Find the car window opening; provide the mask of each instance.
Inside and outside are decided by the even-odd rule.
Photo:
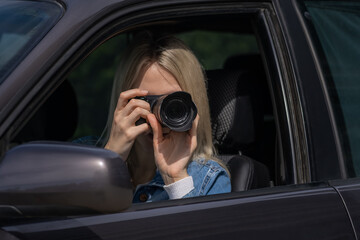
[[[204,29],[190,29],[174,34],[191,48],[203,64],[208,82],[208,91],[211,116],[213,141],[218,152],[217,157],[226,163],[230,168],[233,191],[241,191],[272,186],[283,183],[277,181],[282,178],[275,175],[279,173],[275,159],[276,138],[275,124],[269,91],[260,51],[257,45],[257,40],[253,31],[247,28],[243,31],[220,31]],[[97,49],[79,66],[68,77],[13,140],[14,145],[36,140],[71,141],[83,136],[94,136],[91,143],[96,144],[106,122],[107,108],[110,97],[115,66],[119,59],[119,51],[123,51],[131,38],[131,33],[125,33],[111,39]],[[245,182],[249,176],[240,173],[245,169],[251,169],[254,173],[252,182]],[[112,49],[119,49],[116,53]],[[57,109],[56,113],[50,110]]]

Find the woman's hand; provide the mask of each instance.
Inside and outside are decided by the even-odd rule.
[[[148,119],[153,131],[153,140],[155,160],[157,166],[161,174],[165,184],[167,185],[182,179],[188,176],[187,170],[187,166],[194,151],[197,145],[197,129],[199,118],[198,114],[195,119],[192,127],[189,131],[185,132],[181,132],[169,131],[171,132],[163,136],[162,128],[160,124],[156,118],[153,114],[149,114]]]
[[[117,153],[121,156],[124,161],[126,161],[129,155],[131,149],[137,136],[145,132],[150,131],[150,126],[146,124],[135,125],[135,122],[141,118],[146,118],[150,113],[150,105],[145,101],[138,99],[134,99],[134,97],[139,96],[146,96],[149,92],[145,90],[135,89],[130,89],[132,90],[125,91],[120,94],[116,108],[114,112],[112,127],[108,141],[105,148],[113,151]]]

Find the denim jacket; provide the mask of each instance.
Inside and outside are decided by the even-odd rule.
[[[194,189],[187,193],[183,198],[216,194],[231,192],[231,182],[226,170],[215,161],[213,160],[206,160],[201,158],[199,159],[195,159],[189,163],[187,169],[188,173],[193,179]],[[165,184],[158,170],[153,178],[149,183],[138,185],[133,196],[133,203],[147,202],[151,202],[170,199],[163,187]],[[98,139],[95,137],[83,137],[72,142],[90,145],[95,145]]]
[[[188,166],[187,170],[189,175],[192,176],[194,184],[194,189],[184,196],[183,198],[223,193],[231,192],[231,184],[230,179],[225,169],[219,165],[215,160],[196,159],[191,162]],[[155,176],[149,183],[140,185],[137,186],[133,199],[133,203],[146,202],[151,202],[156,201],[165,200],[169,199],[167,192],[164,190],[163,186],[165,185],[163,180],[158,170]]]

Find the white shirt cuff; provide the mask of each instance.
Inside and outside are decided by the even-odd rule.
[[[189,176],[168,185],[164,185],[164,188],[167,193],[169,197],[169,199],[177,199],[181,198],[194,189],[194,185],[192,176]]]

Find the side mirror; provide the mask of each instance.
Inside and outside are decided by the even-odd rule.
[[[131,205],[133,193],[130,178],[126,164],[116,153],[100,148],[90,146],[67,143],[51,142],[34,142],[17,146],[6,153],[0,166],[0,212],[12,216],[16,214],[25,216],[44,215],[50,216],[59,215],[66,215],[95,212],[116,212],[126,209]]]

